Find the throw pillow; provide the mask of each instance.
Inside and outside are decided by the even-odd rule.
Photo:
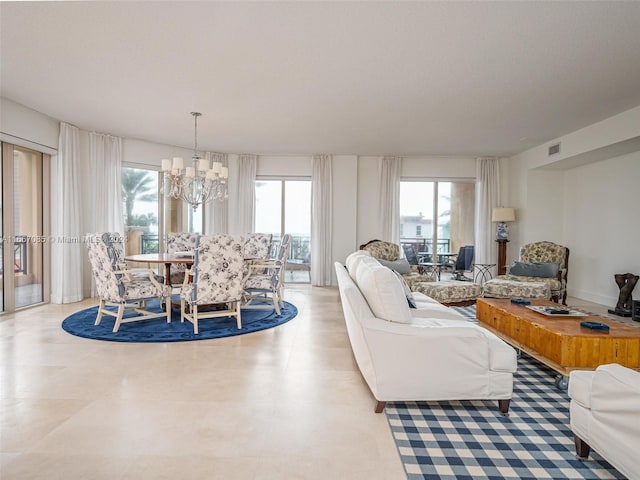
[[[393,261],[389,261],[381,259],[377,259],[380,264],[389,268],[400,274],[411,274],[411,267],[408,261],[405,258]]]
[[[395,274],[401,283],[402,286],[408,303],[409,307],[413,309],[417,308],[417,307],[413,294],[405,280],[399,272],[395,271],[394,272]]]
[[[513,266],[509,270],[510,275],[535,277],[546,278],[553,278],[557,277],[559,269],[559,264],[554,262],[536,262],[528,263],[515,261]]]

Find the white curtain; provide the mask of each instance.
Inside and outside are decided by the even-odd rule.
[[[332,279],[332,158],[328,155],[315,155],[312,160],[312,197],[311,208],[312,214],[311,237],[311,280],[313,286],[326,286],[331,285]]]
[[[79,128],[61,122],[57,155],[51,157],[51,231],[52,235],[51,250],[51,303],[58,304],[77,302],[83,299],[83,271],[84,245],[80,240],[85,236],[81,226],[80,175]]]
[[[236,196],[235,202],[237,218],[235,220],[235,233],[242,234],[253,232],[254,228],[255,188],[255,184],[257,164],[257,155],[247,154],[241,154],[238,158],[238,168]]]
[[[476,161],[476,170],[475,235],[475,263],[493,264],[497,263],[497,248],[495,242],[495,228],[491,221],[492,209],[499,205],[499,187],[500,183],[499,166],[499,160],[496,158],[478,158]]]
[[[204,234],[224,234],[228,233],[228,200],[221,201],[213,200],[205,205],[205,211]],[[228,167],[228,161],[227,154],[219,153],[206,152],[204,157],[210,161],[210,164],[217,162],[221,163],[223,166]]]
[[[93,193],[93,215],[91,228],[92,232],[105,231],[124,233],[124,223],[122,199],[121,171],[122,155],[122,142],[121,138],[99,133],[89,132],[90,162],[93,179],[91,186]]]
[[[379,176],[380,182],[379,186],[380,198],[380,203],[379,208],[382,224],[382,240],[400,244],[400,209],[399,205],[400,189],[400,182],[402,161],[401,157],[391,156],[385,156],[379,160]]]

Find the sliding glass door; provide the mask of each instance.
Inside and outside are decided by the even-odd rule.
[[[2,262],[1,266],[2,294],[2,311],[9,311],[48,301],[49,293],[48,264],[48,216],[43,207],[43,198],[49,194],[48,186],[48,156],[40,152],[9,144],[2,143]]]
[[[256,197],[255,220],[255,231],[261,233],[272,233],[275,244],[279,243],[281,236],[285,233],[289,233],[292,237],[292,241],[286,268],[285,280],[291,282],[309,283],[311,265],[310,261],[311,251],[310,239],[311,221],[311,180],[260,179],[255,182]]]
[[[475,184],[471,181],[402,181],[400,185],[400,235],[402,244],[411,246],[417,255],[430,262],[451,263],[451,259],[459,250],[461,246],[474,244],[474,222]]]

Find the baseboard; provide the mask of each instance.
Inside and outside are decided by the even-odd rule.
[[[584,290],[576,289],[567,289],[567,293],[569,297],[573,297],[605,306],[612,306],[616,305],[617,301],[617,297],[612,297]]]

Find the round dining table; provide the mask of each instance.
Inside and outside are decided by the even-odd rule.
[[[174,264],[184,264],[188,266],[193,265],[193,256],[183,255],[179,255],[171,253],[150,253],[146,254],[134,254],[125,256],[125,260],[127,261],[152,264],[165,264],[165,284],[170,285],[171,265]]]

